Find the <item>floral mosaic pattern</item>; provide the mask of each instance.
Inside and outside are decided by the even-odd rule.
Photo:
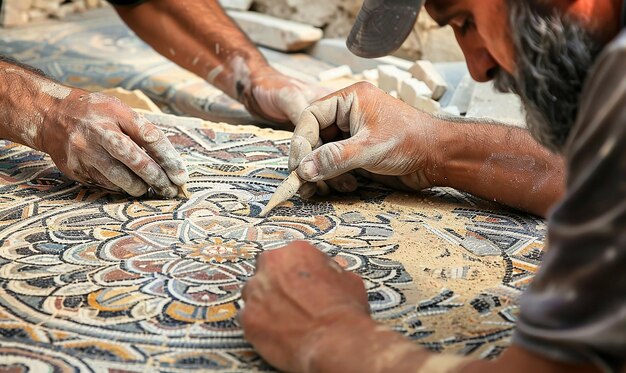
[[[434,190],[410,200],[424,198],[439,204],[431,209],[425,201],[420,208],[409,208],[393,200],[398,196],[380,186],[364,185],[356,195],[324,201],[305,201],[295,198],[264,219],[258,215],[285,174],[289,134],[244,129],[164,116],[154,116],[186,159],[191,173],[190,200],[131,199],[80,186],[64,178],[45,156],[9,142],[0,142],[0,369],[113,372],[233,370],[269,370],[244,340],[235,315],[242,306],[239,289],[253,273],[255,256],[264,251],[276,249],[294,240],[309,240],[348,269],[363,276],[375,318],[431,349],[487,357],[495,356],[508,344],[516,313],[515,299],[538,265],[545,231],[542,220],[484,208],[475,198],[450,190]],[[403,237],[426,238],[446,245],[427,250],[427,257],[442,256],[430,264],[425,260],[409,268],[398,258],[398,253],[424,244],[407,242]],[[493,282],[468,290],[461,282],[472,280],[490,265],[503,271]],[[434,268],[445,261],[446,256],[468,258],[468,266]],[[447,226],[450,218],[463,223],[454,227]],[[425,278],[433,279],[432,285],[426,286]]]

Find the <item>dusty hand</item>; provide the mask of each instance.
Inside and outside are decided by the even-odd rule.
[[[115,98],[96,93],[74,90],[72,94],[49,115],[39,137],[39,148],[49,154],[60,170],[68,176],[82,183],[99,186],[114,191],[123,191],[133,196],[142,196],[151,187],[161,196],[169,198],[175,197],[178,192],[177,185],[182,185],[188,181],[188,175],[182,159],[162,131]]]
[[[319,342],[334,326],[357,323],[374,327],[375,323],[370,319],[368,300],[363,281],[355,274],[345,271],[329,257],[307,243],[297,242],[284,248],[267,252],[258,257],[256,275],[245,285],[242,295],[246,305],[240,314],[240,319],[246,338],[269,363],[283,371],[294,372],[307,371]]]
[[[286,76],[271,68],[270,67],[254,69],[250,77],[250,86],[243,93],[243,100],[245,105],[253,114],[270,121],[278,123],[290,123],[295,124],[306,107],[314,101],[331,92],[323,87],[312,84],[308,84],[294,78]]]
[[[431,186],[425,171],[434,164],[432,149],[436,127],[431,117],[390,96],[368,83],[358,83],[352,86],[328,96],[316,102],[303,112],[297,125],[292,140],[289,164],[290,169],[297,169],[298,175],[305,180],[312,182],[335,179],[339,176],[344,180],[342,184],[348,184],[346,173],[352,170],[360,169],[376,180],[398,188],[418,190]]]

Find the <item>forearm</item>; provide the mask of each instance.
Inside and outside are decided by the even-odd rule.
[[[242,91],[249,82],[250,72],[257,69],[270,68],[266,60],[247,37],[227,15],[216,0],[152,0],[135,7],[118,7],[117,11],[125,22],[145,41],[160,53],[178,64],[202,77],[222,90],[233,98],[240,99]]]
[[[332,324],[312,335],[300,354],[303,359],[303,372],[310,373],[316,373],[320,372],[329,373],[369,372],[373,373],[392,372],[402,373],[406,372],[417,373],[420,365],[431,355],[425,350],[396,333],[378,324],[369,317],[354,317],[348,322],[343,322]]]
[[[0,138],[5,139],[37,149],[42,150],[41,138],[40,133],[50,112],[59,101],[67,98],[71,92],[71,88],[64,86],[45,77],[38,72],[8,61],[4,60],[0,62],[0,98]]]
[[[460,122],[438,122],[436,165],[427,176],[433,185],[451,187],[466,191],[482,198],[500,203],[544,217],[549,210],[564,194],[566,174],[563,157],[552,153],[538,144],[526,130],[492,123]]]
[[[591,365],[573,365],[545,359],[514,345],[508,348],[501,357],[493,361],[474,360],[453,355],[432,353],[413,342],[366,317],[354,317],[349,322],[336,325],[330,325],[311,337],[311,341],[304,346],[301,355],[303,359],[303,372],[310,373],[347,373],[351,372],[368,373],[394,372],[401,373],[430,373],[434,372],[449,373],[493,373],[506,371],[512,373],[524,373],[530,371],[561,373],[593,373],[598,371]]]

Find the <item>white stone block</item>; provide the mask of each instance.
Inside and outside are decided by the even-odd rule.
[[[341,65],[345,64],[350,66],[353,72],[360,73],[368,69],[375,69],[380,65],[394,65],[400,69],[407,70],[412,66],[412,62],[407,60],[391,56],[373,59],[362,58],[355,55],[348,50],[345,39],[337,38],[328,38],[318,41],[309,51],[310,55],[325,62],[336,65]]]
[[[378,68],[378,84],[379,88],[389,93],[389,92],[393,91],[400,92],[402,82],[411,78],[411,74],[409,72],[398,69],[395,65],[379,65]]]
[[[400,98],[404,101],[408,103],[413,106],[413,102],[415,101],[417,96],[423,96],[428,98],[432,98],[432,92],[428,86],[425,83],[414,78],[404,80],[401,84],[400,94]]]
[[[318,81],[323,82],[333,80],[346,77],[349,77],[353,75],[351,68],[347,65],[343,65],[338,67],[321,72],[318,75]]]
[[[440,103],[430,98],[423,96],[415,96],[411,102],[405,102],[415,108],[422,111],[432,114],[439,112],[441,108]]]
[[[309,47],[323,37],[323,31],[318,28],[300,23],[280,19],[255,12],[245,12],[230,10],[228,13],[250,38],[254,42],[261,45],[281,51],[287,52],[298,51]]]
[[[2,11],[2,26],[9,27],[21,25],[28,23],[29,17],[27,11],[21,10],[14,6],[10,4],[4,4]]]
[[[28,11],[28,15],[31,22],[36,22],[44,20],[48,18],[48,14],[40,9],[32,9]]]
[[[219,0],[220,5],[222,5],[222,7],[226,9],[239,10],[246,11],[250,9],[252,5],[253,0]]]
[[[375,82],[377,82],[379,78],[378,71],[377,69],[371,69],[367,70],[364,70],[362,73],[363,77],[367,80]]]
[[[448,114],[455,116],[460,116],[461,114],[459,108],[456,106],[449,106],[443,109],[442,110],[442,111]]]
[[[426,83],[429,88],[433,91],[432,99],[439,100],[443,96],[447,89],[447,84],[443,77],[438,72],[430,61],[420,60],[415,63],[409,70],[414,77]]]

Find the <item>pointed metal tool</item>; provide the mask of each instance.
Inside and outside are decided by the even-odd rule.
[[[276,191],[266,206],[261,212],[259,216],[264,218],[272,210],[279,205],[288,200],[297,194],[298,190],[307,182],[299,177],[295,170],[278,186]]]

